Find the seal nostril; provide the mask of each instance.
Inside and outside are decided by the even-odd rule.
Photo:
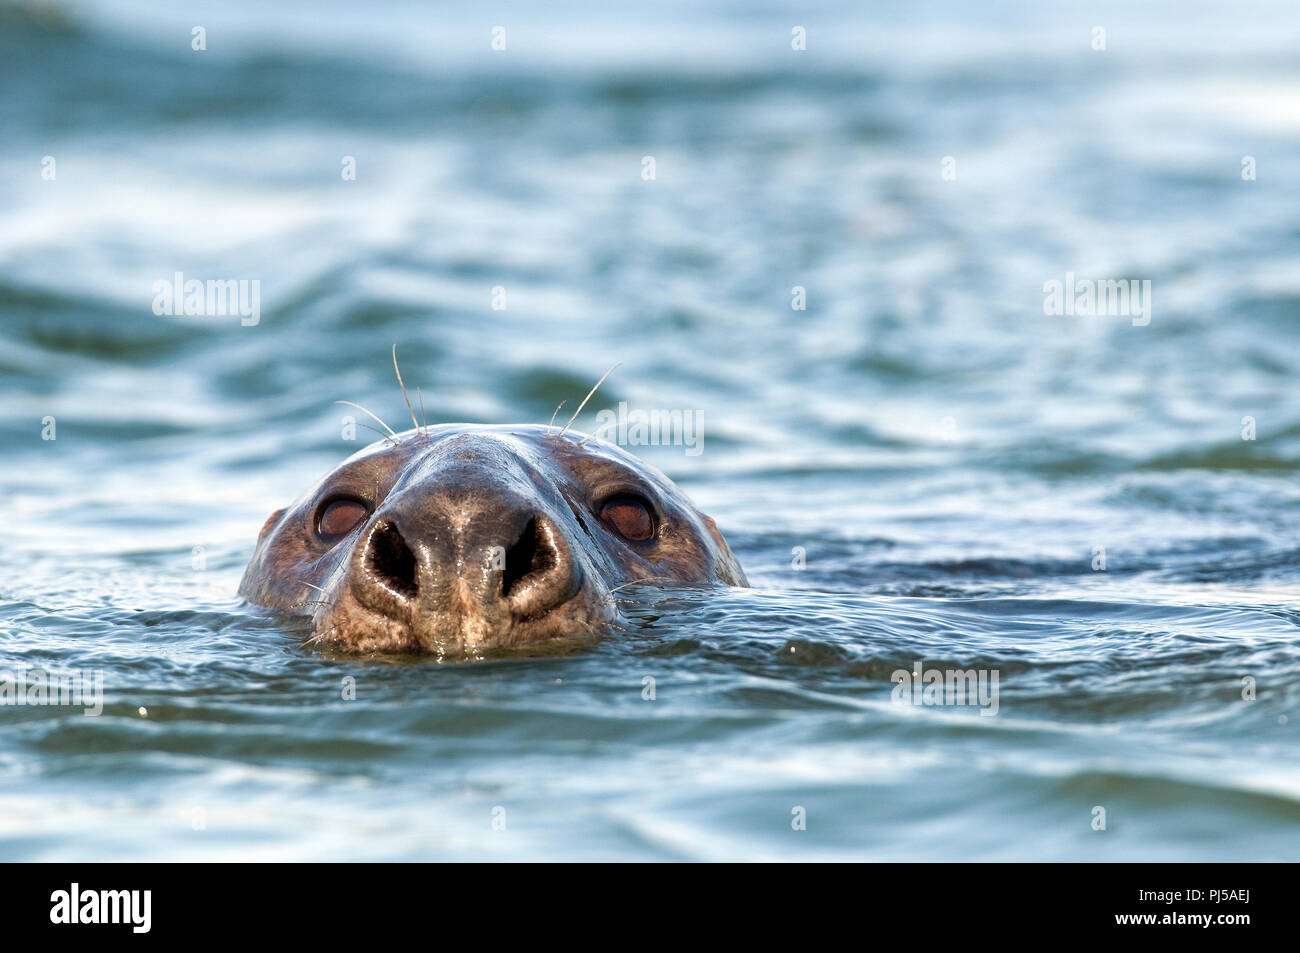
[[[384,585],[399,595],[410,598],[416,597],[418,590],[416,579],[416,560],[401,534],[393,524],[385,523],[377,528],[371,535],[365,558],[366,566]]]
[[[527,576],[544,572],[556,564],[556,553],[541,533],[535,516],[526,525],[520,537],[510,548],[506,554],[505,567],[502,579],[502,597],[508,597]]]

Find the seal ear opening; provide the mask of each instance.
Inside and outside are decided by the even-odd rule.
[[[258,541],[259,543],[271,528],[274,523],[278,521],[285,511],[283,507],[275,511],[265,522],[258,535]]]

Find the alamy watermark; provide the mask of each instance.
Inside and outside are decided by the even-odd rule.
[[[620,401],[617,410],[605,409],[598,412],[594,433],[621,446],[682,446],[686,456],[698,456],[703,450],[703,413],[697,410],[629,409],[627,401]]]
[[[1044,293],[1043,311],[1045,315],[1131,317],[1133,326],[1147,326],[1151,319],[1151,279],[1095,279],[1077,278],[1073,272],[1067,272],[1064,281],[1052,279],[1045,282],[1042,289]]]
[[[924,706],[980,706],[980,716],[995,716],[999,708],[998,690],[999,670],[975,669],[968,670],[925,668],[920,660],[914,662],[912,670],[898,669],[891,674],[891,681],[895,682],[891,700],[897,704]]]
[[[176,272],[171,280],[158,280],[153,285],[153,314],[160,316],[215,316],[240,315],[242,326],[256,326],[260,321],[260,279],[201,280],[197,279],[186,280],[182,272]]]
[[[130,926],[135,934],[150,933],[152,890],[105,890],[83,889],[79,883],[73,881],[68,890],[55,890],[50,896],[51,907],[49,919],[52,924],[61,925],[87,924],[92,925],[120,924]]]
[[[82,707],[86,716],[99,716],[103,709],[103,670],[51,672],[23,667],[16,671],[0,671],[0,706],[59,706]]]

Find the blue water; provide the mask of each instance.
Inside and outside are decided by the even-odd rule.
[[[7,859],[1294,859],[1300,855],[1300,189],[1300,13],[1292,3],[957,3],[785,5],[669,2],[625,11],[600,4],[249,3],[170,5],[91,0],[0,7],[0,633],[4,670],[99,671],[106,696],[98,718],[70,706],[0,707],[0,857]],[[704,448],[629,447],[670,474],[717,521],[747,570],[752,590],[628,592],[627,624],[598,645],[560,656],[459,663],[331,657],[304,645],[305,627],[241,605],[234,592],[262,521],[365,442],[344,440],[342,399],[362,402],[396,425],[406,413],[388,361],[394,343],[432,421],[541,422],[621,361],[576,426],[619,403],[702,414]],[[179,271],[192,278],[260,280],[261,319],[155,316],[152,286]],[[1044,284],[1067,275],[1151,280],[1151,319],[1044,315]],[[915,664],[998,672],[998,710],[896,704],[890,674]],[[807,51],[790,49],[794,25],[807,27]]]

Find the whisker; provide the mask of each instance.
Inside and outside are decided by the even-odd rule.
[[[326,631],[319,633],[311,637],[302,643],[303,648],[314,643],[333,633],[339,626],[336,624]]]
[[[392,348],[392,355],[396,376],[404,399],[410,413],[415,429],[422,434],[418,420],[417,420],[406,389],[401,376],[396,355],[396,345],[394,344]]]
[[[398,446],[400,444],[395,439],[388,434],[370,425],[363,422],[358,422],[358,425],[366,428],[378,434],[386,441],[394,446]]]
[[[640,579],[635,579],[611,588],[606,594],[606,598],[615,592],[628,586],[642,584],[657,582],[670,582],[679,581],[669,577],[648,577]]]
[[[343,400],[339,400],[334,403],[348,405],[363,411],[379,423],[395,438],[399,435],[375,414],[360,404],[351,401]]]
[[[612,366],[597,382],[586,396],[562,431],[556,436],[561,438],[577,418],[583,408],[604,381],[621,363],[621,361]]]
[[[326,593],[326,590],[321,587],[315,585],[304,580],[299,579],[295,579],[295,581],[301,584],[305,585],[318,591],[322,593]]]
[[[418,402],[421,409],[421,416],[426,433],[427,433],[427,418],[420,389],[417,386],[417,392]]]
[[[556,417],[559,411],[567,401],[562,400],[553,413],[552,417],[547,427],[547,431],[546,435],[549,437]]]

